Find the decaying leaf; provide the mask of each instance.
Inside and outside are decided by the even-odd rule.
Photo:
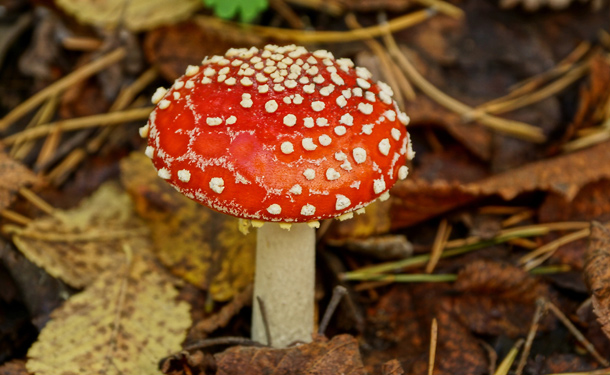
[[[569,202],[575,197],[582,187],[589,183],[610,178],[610,150],[609,143],[602,143],[588,149],[528,164],[518,169],[508,171],[476,182],[465,184],[454,183],[438,180],[432,182],[409,179],[398,182],[392,191],[393,199],[393,227],[407,226],[469,203],[477,199],[499,194],[504,200],[510,200],[523,193],[537,191],[555,192]]]
[[[52,314],[52,319],[41,332],[37,342],[33,344],[28,353],[27,370],[36,375],[113,374],[158,374],[157,365],[160,359],[180,349],[188,328],[191,324],[188,304],[176,301],[177,292],[167,277],[156,269],[150,260],[136,254],[132,258],[126,250],[121,266],[105,272],[84,291],[72,297]]]
[[[436,284],[432,286],[424,284],[418,285],[403,285],[394,285],[372,308],[367,315],[370,322],[369,327],[372,337],[368,337],[367,342],[378,347],[367,351],[364,360],[370,373],[380,373],[377,369],[383,367],[391,359],[398,358],[406,374],[426,374],[428,368],[429,337],[431,319],[436,317],[438,324],[438,339],[434,374],[468,375],[487,374],[487,356],[476,338],[461,321],[459,315],[454,311],[447,295],[451,293],[448,285]]]
[[[123,183],[134,198],[137,211],[149,225],[154,243],[157,256],[174,274],[203,289],[208,289],[214,299],[223,301],[229,299],[241,289],[245,288],[253,279],[254,266],[255,234],[243,235],[239,232],[236,218],[215,212],[183,196],[159,178],[148,158],[140,153],[134,153],[121,163]]]
[[[591,229],[590,242],[587,254],[584,273],[586,281],[592,293],[592,300],[594,311],[598,318],[606,335],[610,338],[610,229],[597,222],[593,222]]]
[[[228,48],[242,45],[246,46],[261,43],[252,36],[252,40],[245,36],[240,40],[232,40],[224,35],[219,35],[212,30],[207,30],[192,21],[178,24],[157,28],[147,33],[144,42],[144,51],[149,62],[158,67],[165,79],[171,82],[183,75],[188,65],[199,65],[204,57],[223,54]]]
[[[28,168],[11,158],[3,152],[0,152],[0,179],[0,211],[10,205],[16,192],[22,187],[36,182],[37,178]]]
[[[453,309],[460,318],[469,329],[480,334],[503,335],[514,337],[527,334],[531,320],[535,310],[536,298],[549,298],[549,287],[545,285],[522,269],[506,263],[500,263],[488,260],[477,260],[465,266],[459,273],[454,288],[462,294],[454,299]]]
[[[129,195],[114,184],[103,185],[91,197],[84,201],[76,208],[65,211],[59,211],[54,215],[35,220],[24,228],[10,227],[15,244],[26,257],[53,276],[76,288],[81,288],[90,284],[105,270],[112,269],[123,259],[122,246],[126,244],[137,250],[146,243],[147,231],[141,222],[134,215]]]
[[[119,0],[107,0],[103,1],[89,0],[58,0],[57,5],[83,23],[91,25],[112,28],[122,25],[133,31],[138,31],[150,29],[160,25],[174,23],[185,19],[202,6],[201,1],[197,0],[133,0],[129,1]]]
[[[217,375],[243,375],[246,368],[248,375],[276,375],[294,373],[308,374],[331,375],[341,374],[352,375],[365,374],[358,347],[358,343],[355,338],[349,335],[338,335],[329,340],[319,337],[311,343],[283,349],[279,349],[263,347],[256,347],[236,346],[214,356],[218,367]]]

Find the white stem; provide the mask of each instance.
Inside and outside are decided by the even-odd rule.
[[[257,245],[252,326],[252,339],[262,343],[267,343],[266,335],[261,312],[257,296],[263,301],[267,323],[269,328],[272,346],[279,348],[285,347],[294,341],[311,342],[314,324],[315,243],[315,230],[306,224],[293,224],[290,230],[281,229],[277,223],[266,223],[257,231]]]

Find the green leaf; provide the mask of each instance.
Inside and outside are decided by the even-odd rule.
[[[243,22],[251,22],[258,14],[267,9],[268,5],[267,0],[204,0],[205,5],[211,8],[213,8],[216,16],[225,19],[232,19],[239,13],[240,20]]]

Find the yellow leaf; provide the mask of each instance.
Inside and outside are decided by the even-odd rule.
[[[89,199],[84,201],[75,209],[57,212],[53,217],[48,216],[35,220],[24,228],[11,226],[6,228],[13,233],[14,243],[25,256],[53,276],[61,279],[73,287],[81,288],[90,284],[105,270],[114,268],[123,258],[122,245],[127,244],[134,249],[144,248],[147,240],[147,231],[139,219],[135,217],[129,195],[113,184],[102,185]]]
[[[114,28],[121,23],[128,29],[132,31],[148,30],[161,25],[175,23],[185,19],[202,6],[201,0],[57,0],[56,4],[65,11],[71,14],[82,23],[98,26]]]
[[[133,196],[137,212],[149,225],[157,256],[171,272],[198,287],[209,291],[216,301],[227,301],[252,281],[254,272],[254,258],[256,242],[254,234],[244,235],[238,231],[238,220],[233,217],[215,212],[183,196],[157,176],[156,172],[149,159],[141,153],[135,153],[121,162],[122,182]]]
[[[157,364],[160,359],[181,349],[181,344],[191,323],[188,304],[176,301],[177,292],[168,279],[153,266],[150,260],[136,253],[131,260],[123,254],[123,264],[116,269],[104,272],[96,281],[82,292],[74,296],[51,314],[51,319],[30,349],[26,366],[29,372],[39,375],[50,375],[103,374],[107,375],[130,374],[148,375],[161,373],[157,370]]]

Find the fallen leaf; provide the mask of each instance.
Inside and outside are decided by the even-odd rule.
[[[254,270],[254,258],[256,243],[254,234],[242,235],[238,229],[238,220],[233,217],[215,212],[183,196],[158,177],[154,168],[147,157],[140,153],[135,153],[122,161],[121,166],[123,183],[134,198],[137,212],[147,223],[151,230],[156,254],[172,273],[200,288],[208,290],[214,299],[220,301],[227,301],[253,281]]]
[[[218,368],[217,375],[242,375],[247,368],[247,375],[255,375],[306,374],[331,375],[341,374],[350,375],[365,374],[359,352],[357,339],[349,335],[338,335],[329,340],[319,337],[311,343],[282,349],[259,347],[235,346],[215,355]]]
[[[0,179],[0,210],[7,208],[12,202],[16,193],[20,188],[34,183],[37,181],[37,177],[26,167],[10,157],[3,152],[0,152],[0,176],[3,176]]]
[[[34,220],[24,228],[14,226],[8,227],[12,233],[15,245],[29,260],[45,270],[51,275],[62,280],[73,287],[82,288],[92,283],[102,272],[114,268],[123,258],[122,246],[128,244],[134,249],[140,248],[147,240],[147,230],[134,214],[129,196],[115,184],[106,184],[101,187],[89,198],[85,200],[76,208],[64,211],[58,211],[53,215]]]
[[[606,335],[610,340],[610,229],[597,222],[593,222],[591,227],[590,242],[586,257],[586,262],[584,272],[584,276],[589,289],[592,293],[592,300],[594,311],[598,318]]]
[[[171,82],[183,75],[188,65],[200,65],[205,56],[223,55],[227,49],[236,46],[229,41],[221,38],[217,34],[202,28],[193,22],[185,22],[178,24],[157,28],[147,33],[143,45],[148,62],[159,67],[160,72],[167,81]]]
[[[117,374],[158,374],[157,366],[160,359],[180,349],[190,323],[189,306],[185,303],[176,301],[177,292],[167,277],[151,264],[151,260],[136,254],[131,258],[127,252],[123,256],[123,263],[103,273],[84,291],[72,297],[52,313],[52,319],[41,332],[37,342],[33,344],[28,353],[27,370],[37,375],[58,375],[103,373],[108,375]]]
[[[365,339],[369,347],[364,357],[367,368],[371,373],[380,373],[380,369],[392,358],[399,358],[406,374],[423,375],[427,373],[431,318],[436,318],[438,323],[438,339],[436,351],[435,375],[474,375],[487,373],[487,357],[478,340],[461,321],[459,313],[453,311],[451,300],[447,296],[451,291],[449,284],[436,284],[432,286],[424,284],[417,284],[406,285],[394,285],[391,290],[382,296],[376,305],[372,306],[367,314],[369,323]]]
[[[501,263],[489,260],[476,260],[463,268],[458,274],[458,278],[453,288],[461,293],[453,300],[453,309],[460,319],[470,330],[479,334],[504,335],[515,338],[520,335],[526,335],[536,308],[536,300],[543,297],[548,299],[550,294],[548,286],[518,267],[505,263]],[[546,329],[550,323],[548,319],[542,322],[541,329]]]
[[[548,194],[543,203],[538,210],[538,218],[540,222],[573,221],[589,221],[593,220],[602,221],[610,221],[610,196],[607,191],[610,191],[610,179],[603,179],[598,181],[592,182],[582,187],[573,200],[569,201],[562,195],[555,193]]]
[[[463,184],[441,180],[430,181],[409,179],[398,182],[392,190],[392,227],[397,228],[414,224],[459,207],[478,199],[500,194],[504,200],[510,200],[523,193],[538,191],[544,191],[561,195],[566,201],[571,202],[585,185],[604,179],[610,179],[610,143],[602,143],[588,149],[539,161],[471,183]]]
[[[187,18],[202,6],[201,0],[133,0],[126,2],[122,0],[107,0],[103,1],[91,0],[57,0],[58,6],[81,22],[90,25],[111,28],[123,26],[132,31],[139,31],[151,29],[160,25],[174,23]]]

